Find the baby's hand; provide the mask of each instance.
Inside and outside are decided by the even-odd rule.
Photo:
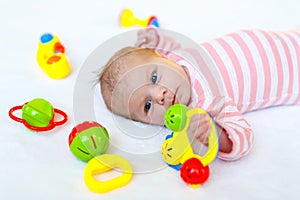
[[[137,35],[138,37],[137,41],[135,45],[139,47],[146,48],[155,49],[157,46],[159,42],[159,36],[154,28],[146,28],[148,29],[143,29],[139,31],[138,31]]]
[[[191,135],[195,139],[203,144],[207,145],[208,143],[208,135],[210,134],[211,130],[211,126],[209,121],[210,117],[209,114],[205,113],[207,114],[199,114],[193,115],[191,119],[190,124],[188,131]]]

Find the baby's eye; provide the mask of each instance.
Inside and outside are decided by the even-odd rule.
[[[155,71],[151,76],[151,80],[152,84],[156,84],[157,80],[157,74]]]
[[[144,111],[147,113],[151,107],[152,103],[152,100],[151,99],[147,100],[147,101],[144,107]]]

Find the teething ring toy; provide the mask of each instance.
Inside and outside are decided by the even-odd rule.
[[[19,122],[24,124],[24,126],[31,130],[39,132],[47,131],[51,130],[57,126],[64,124],[68,119],[68,117],[66,113],[58,109],[52,107],[50,103],[43,99],[37,98],[20,106],[16,106],[11,108],[9,111],[9,117],[15,121]],[[54,113],[61,115],[63,118],[62,120],[55,122],[54,119]],[[17,110],[19,110],[22,109],[22,118],[17,117],[13,113]]]
[[[104,155],[97,156],[91,159],[86,166],[84,173],[84,180],[86,185],[91,191],[99,193],[105,193],[128,184],[132,177],[132,168],[129,162],[124,158],[120,156],[113,154],[102,154]],[[114,169],[117,168],[121,170],[122,170],[123,174],[119,176],[109,180],[105,181],[100,181],[95,179],[94,175],[99,174],[101,174],[109,171]]]
[[[180,171],[180,175],[184,182],[188,183],[192,188],[197,188],[207,180],[209,176],[209,169],[208,165],[215,159],[218,153],[219,149],[219,135],[214,122],[212,118],[209,119],[210,124],[212,129],[208,137],[208,148],[206,154],[203,156],[194,153],[187,133],[190,123],[192,116],[196,114],[205,114],[206,112],[199,108],[187,109],[189,108],[182,104],[174,104],[173,106],[169,107],[165,114],[165,123],[167,127],[174,131],[172,135],[168,136],[162,146],[161,152],[162,156],[166,163],[175,169]]]

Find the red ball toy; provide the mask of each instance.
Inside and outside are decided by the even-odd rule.
[[[184,181],[189,184],[194,185],[198,185],[203,183],[208,179],[209,175],[209,167],[207,166],[203,166],[203,165],[199,159],[195,158],[190,158],[183,163],[180,169],[180,175],[183,180]]]

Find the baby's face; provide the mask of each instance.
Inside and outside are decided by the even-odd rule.
[[[115,112],[134,120],[152,124],[164,125],[164,115],[167,108],[176,103],[179,103],[187,105],[189,103],[191,96],[191,89],[189,75],[182,66],[180,66],[173,62],[162,57],[157,56],[150,61],[146,61],[141,58],[132,59],[129,63],[135,67],[129,70],[121,77],[114,90],[112,97],[112,106]]]

